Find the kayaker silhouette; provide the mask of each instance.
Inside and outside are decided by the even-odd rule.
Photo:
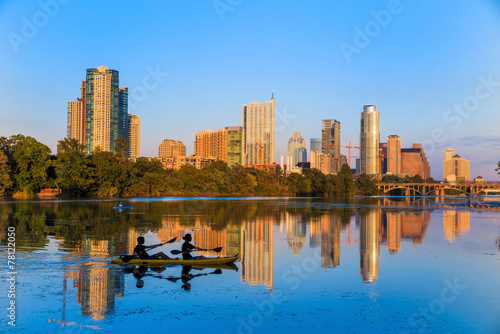
[[[191,251],[194,250],[200,250],[205,251],[208,249],[205,249],[197,247],[190,243],[192,239],[190,232],[183,237],[184,243],[183,243],[181,248],[183,259],[184,260],[202,259],[206,259],[208,258],[202,255],[194,257],[191,255]]]
[[[196,277],[209,275],[210,274],[220,274],[222,273],[221,269],[217,269],[213,272],[209,273],[202,273],[193,275],[189,272],[192,270],[192,266],[182,266],[181,279],[184,284],[180,287],[186,291],[190,291],[192,285],[188,282],[192,279]]]
[[[123,205],[121,201],[119,204],[120,209],[122,206],[123,208]]]
[[[151,255],[150,255],[146,252],[146,248],[150,248],[161,245],[163,244],[158,244],[146,246],[144,244],[145,240],[143,236],[139,236],[137,239],[138,244],[134,249],[133,255],[137,256],[141,259],[163,259],[168,260],[173,259],[168,256],[165,253],[161,252]]]
[[[136,286],[137,288],[141,288],[144,286],[144,282],[142,279],[145,275],[148,269],[149,268],[142,266],[138,266],[140,267],[135,267],[133,270],[133,275],[137,280]]]

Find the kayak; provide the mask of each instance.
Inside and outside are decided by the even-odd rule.
[[[131,209],[134,207],[132,206],[120,206],[122,207],[118,206],[114,206],[113,209]]]
[[[222,257],[203,259],[194,259],[190,260],[174,259],[167,260],[161,259],[134,259],[124,263],[121,259],[123,255],[118,258],[112,259],[111,262],[113,264],[122,264],[145,265],[189,265],[199,267],[204,266],[208,267],[212,265],[229,264],[234,263],[239,257],[238,255],[231,257]]]

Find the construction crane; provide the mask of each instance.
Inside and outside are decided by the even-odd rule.
[[[259,154],[258,156],[259,160],[259,164],[262,165],[263,163],[263,150],[264,146],[259,142],[257,141],[255,142],[259,147]]]
[[[360,149],[360,147],[354,146],[351,145],[351,140],[347,146],[345,145],[336,144],[326,143],[326,145],[330,145],[335,146],[348,148],[348,164],[351,168],[351,148]]]

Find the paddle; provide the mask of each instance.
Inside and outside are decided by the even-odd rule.
[[[208,251],[213,250],[211,251],[219,252],[221,251],[223,247],[216,247],[218,248],[210,249],[204,249],[201,251]],[[171,253],[175,255],[182,254],[183,252],[179,250],[172,250]],[[187,251],[190,252],[194,250],[192,250]],[[197,249],[200,250],[202,249]]]
[[[122,256],[121,259],[123,263],[127,263],[131,261],[133,259],[137,257],[136,255],[124,255],[126,256]],[[159,244],[151,247],[148,247],[147,250],[150,250],[159,247],[168,243],[173,243],[176,239],[176,237],[174,237],[174,238],[164,243]]]

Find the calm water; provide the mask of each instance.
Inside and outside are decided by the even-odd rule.
[[[15,332],[34,333],[153,333],[185,330],[206,333],[379,333],[500,333],[500,253],[497,240],[500,236],[500,212],[473,210],[459,206],[453,209],[445,209],[439,205],[461,203],[466,199],[412,199],[382,198],[341,200],[284,198],[218,199],[182,199],[164,198],[123,200],[124,205],[133,205],[133,209],[120,212],[111,208],[119,202],[114,200],[22,202],[6,201],[0,203],[2,279],[0,285],[0,301],[3,331],[14,330],[7,324],[8,302],[15,300],[16,311]],[[180,280],[182,267],[140,268],[110,264],[111,257],[132,252],[138,235],[145,235],[147,244],[163,242],[175,237],[179,240],[187,232],[192,233],[195,245],[206,248],[224,246],[221,256],[240,254],[238,270],[209,268],[191,271],[190,289]],[[7,233],[9,226],[16,228],[15,299],[9,298]],[[182,245],[180,241],[157,249],[168,254]]]

